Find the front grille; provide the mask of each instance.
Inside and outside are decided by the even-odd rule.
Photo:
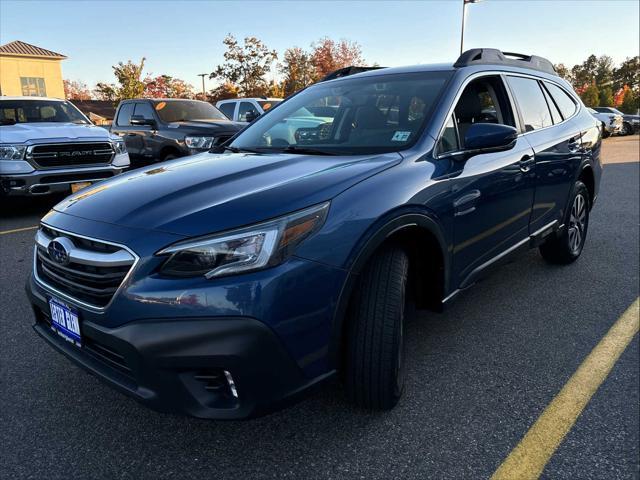
[[[110,163],[114,153],[112,146],[109,142],[95,142],[91,143],[68,143],[41,145],[36,145],[30,148],[27,158],[31,159],[38,165],[45,168],[72,166],[95,165],[105,165]]]
[[[93,307],[102,308],[108,304],[126,277],[135,262],[135,258],[133,254],[121,247],[96,240],[84,238],[58,231],[43,224],[36,235],[35,272],[39,280],[54,289],[74,299]],[[61,263],[49,254],[48,245],[55,239],[63,242],[70,247],[67,261]]]
[[[97,180],[109,178],[113,176],[113,172],[109,171],[102,171],[104,172],[99,172],[77,173],[61,175],[51,175],[40,178],[39,184],[48,184],[73,182],[77,182],[85,180]]]

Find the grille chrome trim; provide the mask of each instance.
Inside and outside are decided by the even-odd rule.
[[[27,147],[25,159],[41,170],[86,167],[105,166],[111,164],[116,154],[113,144],[108,140],[97,140],[81,142],[76,141],[68,142],[34,144]],[[85,158],[85,160],[75,163],[73,159],[75,155],[72,153],[54,151],[36,151],[42,147],[52,147],[53,149],[67,147],[77,147],[77,152],[81,152],[76,156]],[[47,164],[47,161],[55,161],[61,158],[69,159],[67,163],[53,164]],[[82,152],[87,152],[91,151],[90,157],[95,157],[95,159],[87,160],[86,155],[82,155]],[[98,148],[86,148],[92,145]],[[40,164],[39,160],[46,161]],[[64,157],[59,154],[64,153]]]
[[[111,253],[107,253],[93,252],[75,247],[69,250],[69,261],[77,263],[101,267],[110,267],[127,266],[131,264],[136,258],[125,250],[121,250]],[[39,229],[36,234],[36,243],[46,251],[49,244],[53,239],[45,234]],[[102,243],[109,243],[98,240],[96,240]]]
[[[119,293],[128,283],[139,262],[140,258],[135,252],[125,245],[82,235],[68,231],[47,224],[41,221],[41,226],[61,233],[91,241],[110,245],[127,251],[133,257],[133,262],[117,288],[106,305],[102,306],[92,304],[74,297],[46,283],[38,274],[38,249],[43,247],[37,243],[34,247],[33,270],[33,275],[36,283],[50,293],[57,296],[61,299],[69,302],[76,306],[85,308],[95,313],[103,313],[108,309]]]

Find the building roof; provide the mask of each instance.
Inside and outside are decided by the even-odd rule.
[[[0,46],[0,55],[22,56],[39,57],[43,57],[55,59],[66,59],[67,57],[61,54],[17,40]]]

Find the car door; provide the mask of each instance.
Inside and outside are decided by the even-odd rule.
[[[233,101],[229,101],[225,102],[218,103],[218,109],[227,117],[234,122],[236,119],[235,113],[237,102]]]
[[[136,102],[134,110],[134,116],[139,116],[153,123],[150,125],[136,125],[132,132],[134,135],[132,141],[136,147],[140,158],[146,160],[154,159],[154,152],[159,152],[161,141],[157,136],[158,132],[158,124],[159,120],[156,115],[153,108],[149,102]]]
[[[523,136],[529,143],[534,151],[535,165],[535,193],[530,224],[530,233],[535,234],[554,225],[561,226],[564,216],[564,211],[576,172],[582,159],[581,131],[571,118],[576,111],[576,106],[567,105],[567,101],[574,103],[557,85],[530,77],[509,75],[508,82],[518,105],[518,109],[523,130]],[[558,106],[563,105],[564,115]]]
[[[249,122],[253,120],[259,116],[260,112],[256,106],[252,102],[248,101],[240,101],[238,109],[238,122]]]
[[[135,127],[131,125],[130,120],[133,114],[135,104],[132,102],[121,104],[118,110],[116,119],[114,121],[114,125],[112,128],[112,132],[122,137],[125,142],[131,161],[140,157],[140,144],[136,141],[135,132]]]
[[[509,95],[501,76],[494,75],[476,79],[467,85],[444,129],[438,146],[439,158],[449,158],[453,223],[453,238],[452,253],[453,261],[452,280],[461,288],[473,283],[486,269],[505,254],[528,241],[528,229],[534,193],[533,151],[527,140],[519,136],[513,148],[506,151],[480,154],[465,151],[464,134],[472,123],[498,123],[516,126],[517,122]]]

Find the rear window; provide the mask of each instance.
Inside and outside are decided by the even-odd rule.
[[[551,96],[555,102],[561,113],[564,119],[571,117],[575,112],[577,107],[575,101],[564,90],[557,86],[551,83],[545,82],[545,85]]]
[[[524,123],[524,130],[527,132],[553,125],[552,124],[552,118],[543,93],[537,80],[521,77],[517,77],[509,76],[509,83],[512,88],[516,101],[520,109],[521,116]]]
[[[65,101],[41,100],[0,100],[0,125],[10,125],[18,123],[31,123],[54,122],[67,123],[88,124],[90,123],[78,109],[69,102]]]

